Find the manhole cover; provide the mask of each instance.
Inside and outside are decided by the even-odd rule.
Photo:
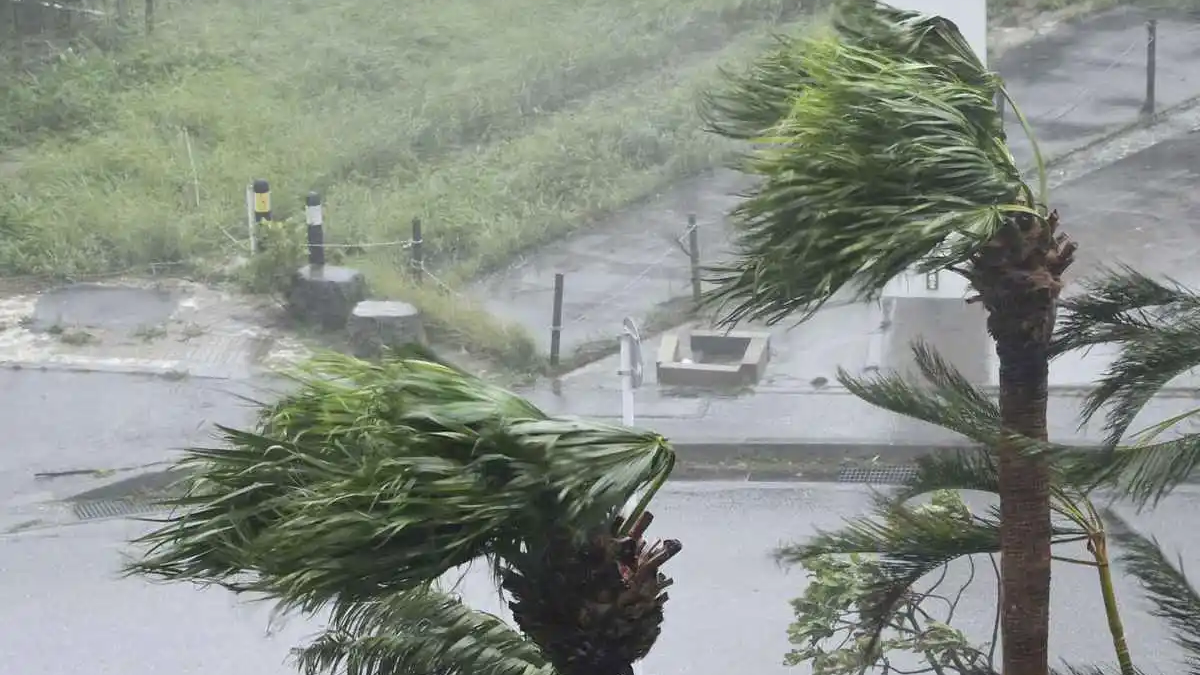
[[[168,291],[146,288],[92,284],[77,284],[46,293],[38,298],[34,311],[32,329],[36,331],[46,331],[56,327],[73,326],[133,330],[141,327],[158,325],[167,321],[176,310],[176,300]]]
[[[124,517],[138,515],[145,515],[168,510],[170,506],[150,501],[123,499],[114,499],[108,500],[102,499],[74,502],[71,509],[79,520],[86,520],[115,517]]]
[[[847,467],[842,469],[839,474],[838,482],[853,483],[886,484],[906,484],[916,477],[916,468],[912,466],[877,466],[875,467]]]

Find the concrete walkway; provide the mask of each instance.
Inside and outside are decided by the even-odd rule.
[[[472,291],[494,314],[527,327],[545,351],[549,349],[554,273],[565,274],[563,354],[595,339],[615,335],[625,315],[645,322],[666,302],[689,296],[691,266],[674,240],[685,232],[689,212],[697,216],[702,261],[709,264],[725,255],[729,234],[725,214],[739,201],[735,193],[749,185],[745,177],[731,171],[720,171],[685,182],[635,208],[588,228],[583,234],[559,242],[478,283]],[[1007,48],[994,65],[1032,123],[1045,157],[1060,155],[1138,119],[1145,95],[1146,12],[1125,8],[1066,23],[1020,46]],[[1200,23],[1159,15],[1157,99],[1159,110],[1200,94]],[[1008,118],[1013,154],[1023,166],[1033,161],[1028,142],[1014,115]],[[858,326],[842,326],[845,334],[866,334],[875,330],[878,318],[866,318]]]

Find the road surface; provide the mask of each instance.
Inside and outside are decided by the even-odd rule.
[[[224,591],[117,578],[126,540],[147,526],[131,520],[111,520],[0,536],[0,659],[6,672],[23,675],[278,675],[295,672],[287,662],[288,650],[318,629],[315,623],[297,618],[273,626],[268,606],[242,603]],[[653,535],[681,538],[685,550],[668,567],[674,580],[664,634],[642,671],[647,675],[803,674],[808,669],[781,666],[790,614],[788,601],[804,588],[803,575],[777,567],[769,552],[779,544],[838,524],[841,517],[860,511],[868,501],[863,486],[819,484],[674,483],[657,501]],[[1072,661],[1112,660],[1093,570],[1061,564],[1055,569],[1053,654]],[[1134,656],[1143,668],[1169,671],[1171,652],[1156,621],[1145,615],[1135,589],[1123,579],[1118,588]],[[1139,521],[1191,561],[1200,551],[1195,528],[1180,527],[1196,516],[1200,492],[1187,489],[1158,512]],[[982,584],[965,602],[960,626],[982,637],[989,629],[992,590]],[[473,605],[495,609],[497,602],[481,566],[469,573],[461,588]]]

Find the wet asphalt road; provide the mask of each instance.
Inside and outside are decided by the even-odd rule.
[[[295,671],[287,661],[288,650],[318,629],[317,622],[296,618],[272,625],[268,606],[242,603],[223,591],[118,578],[116,573],[129,538],[147,526],[136,521],[114,520],[0,536],[0,659],[5,673],[30,675],[281,675]],[[668,567],[674,580],[664,634],[642,673],[679,675],[778,674],[807,671],[780,665],[787,647],[788,599],[802,592],[803,576],[778,567],[769,554],[779,543],[838,525],[841,516],[863,509],[867,496],[864,487],[829,484],[674,483],[656,501],[653,535],[680,538],[686,548]],[[1053,653],[1071,661],[1111,660],[1094,575],[1091,569],[1063,564],[1055,569]],[[1133,652],[1142,668],[1171,670],[1172,652],[1156,622],[1144,614],[1135,588],[1123,580],[1118,587]],[[1200,551],[1193,529],[1178,527],[1195,516],[1200,491],[1181,492],[1165,508],[1139,522],[1191,561]],[[989,633],[994,590],[982,581],[965,599],[956,624],[982,639]],[[482,569],[474,569],[462,581],[462,591],[475,606],[496,610],[497,600]]]

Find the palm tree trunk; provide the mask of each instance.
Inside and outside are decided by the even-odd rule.
[[[1003,640],[1002,672],[1006,675],[1045,675],[1048,671],[1048,648],[1051,554],[1051,519],[1048,468],[1043,458],[1024,456],[1017,447],[1000,447],[998,465],[1001,511],[1001,587],[1003,594],[1001,621]],[[1036,343],[1003,344],[998,341],[997,348],[1000,361],[1000,410],[1005,428],[1021,435],[1044,440],[1047,436],[1048,357],[1044,346]]]
[[[1057,213],[1044,217],[1014,216],[973,262],[970,279],[988,312],[988,329],[996,343],[999,360],[1001,422],[1005,429],[1018,435],[1040,440],[1047,440],[1048,346],[1054,327],[1057,300],[1062,288],[1061,275],[1073,258],[1076,246],[1057,232]],[[1051,520],[1048,465],[1044,459],[1023,453],[1014,443],[1004,443],[997,449],[1001,519],[1001,586],[1002,670],[1005,675],[1048,675],[1048,647],[1051,557]]]

